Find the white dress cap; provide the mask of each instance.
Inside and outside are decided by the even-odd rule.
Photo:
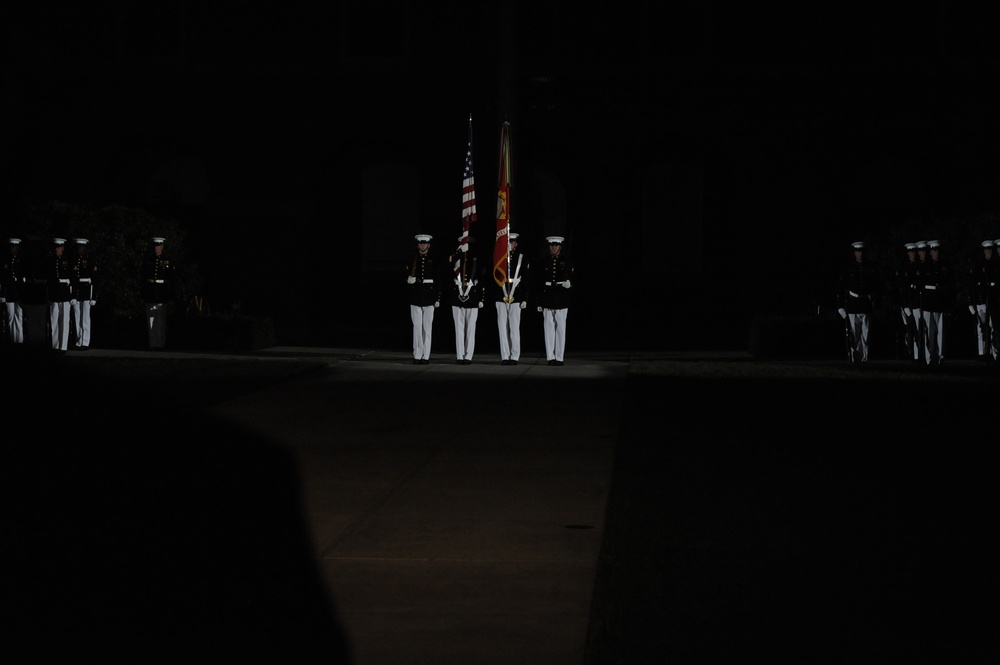
[[[11,245],[17,245],[21,243],[21,240],[18,238],[9,238],[7,242]]]
[[[419,243],[426,243],[431,241],[432,236],[428,234],[417,234],[414,239]]]
[[[931,240],[927,242],[927,246],[930,248],[939,248],[941,243],[937,240]]]
[[[88,240],[85,238],[76,238],[75,240],[74,238],[74,243],[78,245],[84,245],[88,244]]]
[[[565,238],[561,236],[547,236],[546,241],[550,244],[562,244]]]
[[[509,236],[509,241],[515,241],[518,239],[519,235],[518,233],[514,232],[510,233],[509,232],[508,238]]]
[[[164,244],[165,240],[163,237],[152,237],[150,241],[154,244]]]
[[[991,248],[995,246],[995,245],[994,241],[990,240],[983,240],[981,244],[983,248]]]
[[[915,243],[906,243],[905,246],[906,251],[915,251],[917,248],[917,244]]]
[[[863,242],[854,242],[851,247],[855,250],[861,250],[865,249],[865,243]]]
[[[53,238],[53,244],[57,246],[64,245],[66,241],[64,238]]]

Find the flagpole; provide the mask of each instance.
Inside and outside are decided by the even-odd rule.
[[[497,206],[496,235],[493,262],[493,271],[494,279],[497,285],[504,288],[509,274],[510,258],[509,232],[510,210],[510,202],[509,198],[511,182],[509,122],[504,121],[501,130]]]
[[[469,119],[467,143],[462,186],[462,206],[461,210],[462,228],[462,234],[458,250],[462,250],[462,245],[468,243],[471,224],[477,220],[477,216],[473,162],[473,138],[472,115],[470,111]]]
[[[506,273],[509,282],[510,276],[510,238],[512,214],[511,215],[510,179],[511,168],[510,159],[510,130],[508,121],[505,116],[504,126],[507,132],[507,160],[506,158],[508,179],[507,185],[508,191],[508,208],[507,231]]]

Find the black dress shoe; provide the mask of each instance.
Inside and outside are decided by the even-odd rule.
[[[509,361],[510,366],[511,365],[517,365],[518,363],[518,361],[513,359]]]
[[[507,359],[503,359],[501,362],[501,365],[509,365],[513,362]]]
[[[563,366],[565,362],[557,360],[555,363],[556,366]]]
[[[413,358],[412,364],[422,364],[422,360],[420,359],[415,358],[414,360]]]
[[[553,360],[549,360],[548,363],[549,366],[555,366],[557,363],[554,359]]]
[[[421,364],[428,365],[429,363],[429,359],[422,359],[421,362]]]

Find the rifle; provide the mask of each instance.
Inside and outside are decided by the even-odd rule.
[[[854,332],[851,323],[850,317],[849,315],[844,318],[845,328],[845,341],[847,348],[847,352],[848,358],[852,363],[856,362],[856,346]]]
[[[985,311],[983,316],[979,316],[978,310],[975,315],[976,316],[984,346],[992,345],[992,335],[990,327],[989,310]],[[988,354],[990,350],[987,347],[986,351]]]
[[[918,323],[918,342],[919,340],[918,348],[919,360],[926,362],[927,331],[927,327],[922,315],[921,316]]]
[[[918,332],[915,317],[911,309],[911,314],[906,317],[907,334],[908,338],[907,358],[913,360],[914,347],[918,345]]]

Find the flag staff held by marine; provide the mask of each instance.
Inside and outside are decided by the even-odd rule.
[[[496,284],[501,287],[506,283],[509,272],[510,249],[509,240],[511,213],[510,191],[512,186],[511,159],[510,122],[504,121],[501,130],[499,152],[499,166],[497,211],[493,274]]]
[[[472,136],[472,117],[470,113],[468,139],[464,168],[462,188],[462,209],[461,213],[462,233],[458,238],[459,244],[458,249],[449,261],[454,271],[453,285],[450,300],[453,321],[455,329],[456,351],[456,363],[466,365],[471,364],[474,356],[477,323],[479,311],[484,305],[483,287],[480,283],[481,272],[476,254],[469,249],[474,239],[470,234],[470,226],[477,220],[474,183]]]
[[[468,251],[469,235],[471,224],[477,220],[477,216],[473,162],[473,136],[472,115],[470,112],[469,119],[467,145],[464,166],[462,189],[462,208],[461,212],[462,234],[460,238],[459,251],[464,252]]]

